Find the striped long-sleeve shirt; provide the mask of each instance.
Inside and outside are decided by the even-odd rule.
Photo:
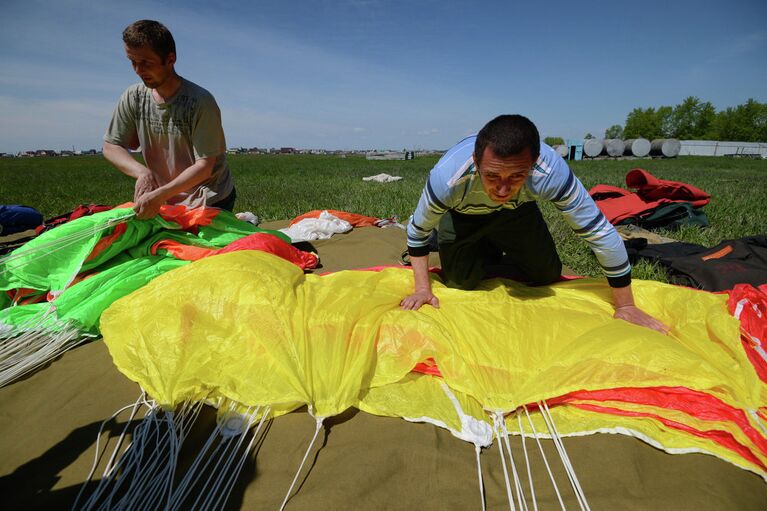
[[[494,203],[484,190],[472,157],[476,136],[470,136],[458,143],[445,154],[431,171],[415,212],[411,217],[407,229],[409,253],[414,257],[428,254],[428,239],[431,231],[438,226],[441,218],[449,209],[463,214],[478,215],[487,214],[503,209],[513,209],[526,201],[550,200],[562,214],[573,231],[590,245],[611,286],[622,287],[630,283],[631,267],[622,240],[614,228],[597,207],[585,188],[561,157],[548,145],[541,143],[539,157],[525,183],[516,197],[503,204]]]

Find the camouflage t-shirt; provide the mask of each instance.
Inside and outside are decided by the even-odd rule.
[[[140,147],[147,166],[153,173],[161,186],[169,182],[199,159],[205,157],[216,157],[211,177],[207,181],[169,199],[169,203],[178,203],[190,206],[213,205],[229,196],[233,189],[233,181],[225,158],[226,146],[219,108],[210,92],[181,77],[181,86],[175,95],[165,103],[159,103],[152,97],[152,90],[141,83],[133,85],[123,93],[116,107],[104,137],[106,142],[134,150]]]

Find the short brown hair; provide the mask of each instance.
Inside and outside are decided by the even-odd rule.
[[[122,35],[124,43],[130,48],[136,48],[149,47],[165,62],[170,53],[176,53],[175,42],[171,33],[164,25],[157,21],[151,20],[139,20],[126,27]]]
[[[538,131],[534,124],[527,118],[521,115],[506,115],[498,116],[486,124],[478,134],[475,142],[474,159],[479,167],[485,148],[489,146],[497,156],[503,158],[519,154],[528,148],[533,161],[538,160],[540,149],[540,140]]]

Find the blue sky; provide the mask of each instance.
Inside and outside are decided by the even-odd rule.
[[[1,0],[0,29],[0,152],[11,152],[36,148],[75,149],[98,148],[118,96],[127,86],[138,81],[123,52],[120,31],[132,21],[144,18],[161,20],[174,34],[178,51],[177,72],[212,92],[220,104],[228,146],[348,149],[383,148],[445,149],[500,113],[521,113],[533,119],[543,136],[581,137],[588,132],[601,136],[610,124],[623,124],[631,108],[676,104],[691,94],[712,102],[718,110],[754,99],[767,103],[767,4],[764,0],[604,2],[514,2],[340,0],[235,2],[208,0],[167,1]]]

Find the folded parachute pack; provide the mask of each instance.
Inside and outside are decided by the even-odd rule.
[[[711,248],[700,245],[681,242],[650,244],[641,238],[624,241],[628,254],[632,262],[643,259],[659,264],[667,270],[670,280],[675,283],[709,291],[728,291],[738,284],[750,284],[756,287],[767,283],[767,236],[760,235],[725,241]]]
[[[622,188],[601,184],[595,186],[588,191],[599,208],[611,223],[615,225],[634,224],[647,229],[662,228],[675,229],[684,224],[703,226],[708,226],[708,220],[705,214],[698,209],[709,202],[710,195],[697,187],[686,183],[659,179],[643,169],[636,168],[630,171],[626,176],[626,186],[637,191],[631,192]]]

